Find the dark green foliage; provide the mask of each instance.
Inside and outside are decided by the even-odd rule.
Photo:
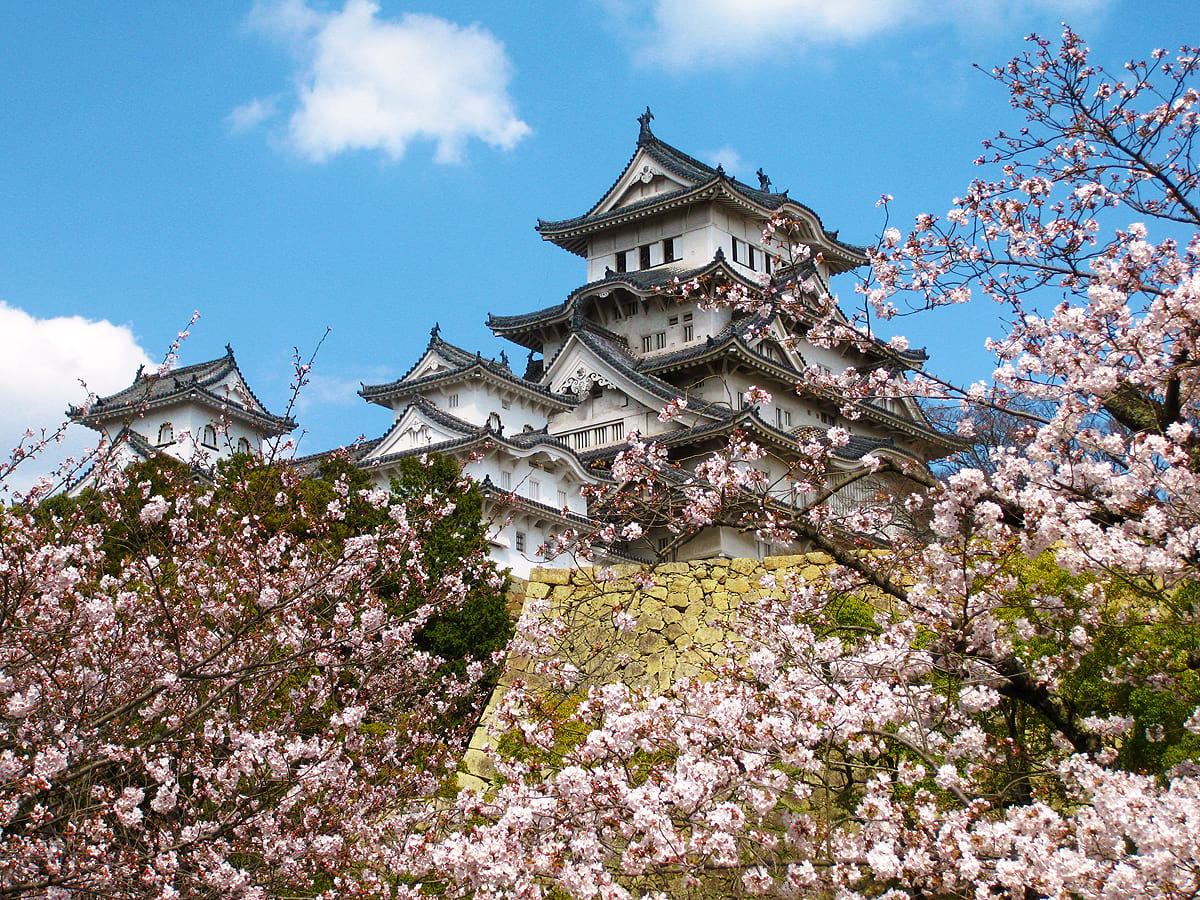
[[[71,498],[62,493],[41,503],[35,515],[70,519],[70,512],[82,513],[83,520],[104,526],[104,548],[113,570],[133,553],[171,539],[168,520],[150,524],[140,521],[139,514],[149,497],[159,495],[173,501],[183,489],[198,497],[213,491],[221,505],[261,521],[269,532],[286,532],[301,542],[326,544],[330,553],[338,553],[346,539],[376,530],[389,514],[365,499],[374,486],[368,474],[354,465],[345,454],[330,454],[311,477],[299,479],[280,465],[268,465],[252,455],[239,454],[219,463],[215,481],[195,481],[187,466],[165,455],[127,468],[127,484],[115,494],[122,514],[109,519],[93,490]],[[420,558],[410,561],[426,570],[430,596],[394,589],[391,597],[399,612],[408,612],[436,599],[436,587],[443,577],[458,571],[462,560],[486,551],[480,491],[452,459],[432,455],[424,459],[405,459],[391,485],[392,495],[410,505],[454,503],[454,510],[423,535]],[[470,660],[487,661],[506,645],[514,630],[505,605],[507,578],[468,576],[468,596],[463,606],[444,610],[430,619],[416,637],[419,648],[445,659],[449,668],[460,673]],[[328,514],[329,505],[337,501],[345,514],[339,520]],[[389,594],[386,583],[380,593]]]
[[[392,479],[391,493],[412,503],[449,501],[455,503],[454,511],[440,521],[438,527],[424,536],[422,562],[435,582],[453,568],[457,560],[478,552],[486,552],[486,536],[482,523],[482,499],[478,485],[464,478],[457,463],[449,458],[433,455],[424,459],[408,458],[401,461],[400,473]],[[459,608],[447,611],[431,619],[417,637],[418,645],[429,652],[462,666],[469,659],[485,660],[505,646],[512,635],[513,625],[505,606],[507,583],[505,578],[498,589],[481,580],[471,584],[466,602]]]

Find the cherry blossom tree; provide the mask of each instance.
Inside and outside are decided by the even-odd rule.
[[[939,483],[922,470],[871,459],[868,468],[925,486],[838,521],[822,487],[826,458],[845,435],[814,435],[805,464],[790,474],[812,503],[801,513],[766,502],[753,465],[764,451],[743,437],[705,463],[683,491],[660,446],[635,439],[613,467],[622,492],[609,507],[630,513],[668,501],[679,529],[725,522],[824,549],[836,563],[822,579],[779,578],[732,621],[724,660],[658,694],[638,684],[588,684],[553,649],[561,637],[547,601],[528,610],[519,641],[536,665],[539,689],[514,684],[498,713],[497,784],[463,793],[440,825],[395,849],[393,865],[413,867],[442,890],[480,897],[778,896],[789,897],[1193,897],[1200,893],[1200,430],[1200,166],[1193,144],[1200,127],[1196,48],[1155,52],[1112,75],[1092,62],[1080,38],[1068,29],[1057,44],[1033,36],[1029,51],[993,73],[1027,122],[987,143],[982,175],[944,216],[920,215],[909,235],[887,228],[862,289],[875,318],[889,319],[982,297],[1004,304],[1013,326],[990,344],[1000,361],[991,384],[962,389],[910,368],[901,338],[891,341],[893,365],[864,374],[807,372],[800,390],[835,390],[845,397],[930,396],[962,404],[965,437],[984,413],[1018,416],[1024,440],[992,449],[987,470],[966,466]],[[694,286],[718,303],[790,305],[810,340],[834,345],[877,340],[804,281],[804,245],[782,219],[766,235],[795,256],[792,278],[765,286],[767,300],[720,285]],[[925,511],[928,537],[870,553],[846,538],[885,526],[899,504]]]
[[[316,487],[291,467],[263,465],[244,456],[194,484],[194,469],[165,459],[102,475],[103,489],[79,499],[0,507],[0,897],[215,898],[394,896],[395,881],[379,864],[379,848],[404,839],[413,822],[396,814],[440,789],[462,753],[486,660],[453,667],[423,648],[423,631],[433,617],[452,613],[483,583],[497,590],[503,581],[477,547],[452,561],[429,559],[427,536],[444,531],[467,484],[400,498],[363,484],[352,466],[337,467]]]

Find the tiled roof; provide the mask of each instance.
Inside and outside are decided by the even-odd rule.
[[[413,369],[400,379],[380,385],[363,385],[358,393],[366,400],[382,404],[388,399],[416,395],[439,384],[454,381],[471,374],[486,376],[517,389],[537,395],[546,401],[565,409],[574,404],[572,398],[556,394],[540,384],[515,375],[506,364],[485,358],[478,354],[472,356],[435,337],[447,359],[455,367],[406,382]],[[444,352],[452,349],[455,353]]]
[[[346,453],[351,463],[356,464],[383,440],[386,435],[370,440],[359,441],[348,446],[336,448],[300,457],[294,458],[287,464],[298,469],[306,476],[314,475],[325,460],[339,453]]]
[[[682,389],[638,369],[638,359],[622,346],[604,339],[585,327],[573,332],[582,343],[626,378],[661,399],[665,404],[682,397],[688,400],[687,411],[709,416],[723,417],[729,413],[725,408],[688,395],[686,389]]]
[[[417,407],[433,421],[453,431],[457,431],[460,436],[435,443],[407,449],[369,460],[359,457],[359,465],[375,467],[404,457],[433,452],[449,452],[466,448],[488,440],[514,449],[529,449],[542,446],[562,451],[578,459],[578,454],[564,442],[548,434],[544,430],[509,434],[494,430],[490,425],[477,426],[446,412],[423,398],[417,397],[409,405]],[[377,446],[400,424],[398,419],[389,431],[372,446]]]
[[[596,204],[583,215],[559,221],[539,220],[537,230],[546,238],[576,229],[602,223],[609,219],[620,218],[650,207],[680,199],[693,192],[703,194],[707,188],[718,185],[725,186],[733,193],[768,211],[775,211],[790,204],[810,214],[818,224],[825,239],[851,257],[864,257],[866,249],[838,240],[836,233],[826,230],[815,211],[789,197],[787,191],[775,192],[754,188],[725,174],[721,168],[713,168],[656,137],[644,123],[639,134],[637,147],[619,176]],[[598,207],[620,182],[639,152],[643,151],[662,168],[692,185],[649,198],[599,214]]]
[[[97,400],[88,408],[73,407],[67,411],[72,418],[90,427],[98,428],[101,423],[144,410],[168,405],[188,399],[194,399],[252,420],[269,433],[278,434],[290,431],[297,426],[293,419],[270,414],[250,388],[237,365],[232,349],[227,346],[227,354],[217,359],[172,370],[162,375],[156,373],[145,375],[139,370],[134,382],[124,390]],[[247,406],[236,393],[220,391],[216,386],[231,373],[237,374],[255,406]]]
[[[586,284],[576,289],[560,304],[526,313],[509,316],[489,315],[487,326],[498,335],[509,336],[524,329],[569,320],[575,312],[579,300],[596,289],[624,286],[638,293],[648,295],[669,284],[686,282],[711,275],[719,271],[750,289],[759,290],[758,285],[730,266],[722,255],[702,266],[690,269],[680,269],[669,264],[625,273],[607,272],[604,278]]]

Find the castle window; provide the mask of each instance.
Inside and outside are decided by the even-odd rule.
[[[207,448],[214,449],[217,447],[217,440],[215,427],[211,425],[206,425],[203,430],[202,437],[202,445]]]
[[[755,270],[756,249],[752,246],[747,245],[747,252],[748,260],[747,265],[751,270]]]
[[[651,245],[643,245],[639,247],[639,268],[644,269],[651,267]]]
[[[625,273],[627,270],[627,266],[626,251],[621,251],[616,254],[616,273]]]
[[[450,408],[457,408],[459,405],[459,393],[453,393],[448,396],[447,401],[447,406]]]
[[[664,348],[666,343],[666,331],[662,331],[647,335],[642,336],[642,352],[648,352],[658,349]]]
[[[818,415],[821,422],[829,426],[833,426],[836,425],[837,420],[835,416],[821,411]]]
[[[500,474],[501,484],[501,488],[506,491],[511,490],[511,473],[508,471],[502,471]]]
[[[694,338],[693,313],[688,313],[683,315],[683,342],[691,342]]]
[[[520,530],[515,533],[515,548],[517,552],[524,552],[526,547],[526,534]]]
[[[530,498],[534,500],[540,500],[541,494],[541,481],[534,479],[530,481]]]
[[[668,318],[668,326],[675,326],[678,324],[679,320],[678,316],[673,316]]]
[[[776,412],[777,426],[781,428],[790,428],[792,423],[791,411],[780,408],[776,408]]]
[[[251,445],[248,439],[244,437],[238,439],[237,448],[237,452],[243,454],[247,454],[251,453]]]
[[[634,300],[628,301],[624,304],[624,313],[627,318],[633,318],[637,313],[637,302]]]
[[[732,256],[734,263],[743,261],[739,257],[739,245],[743,243],[736,238],[732,238]]]
[[[562,490],[557,491],[559,508],[562,509],[567,507],[567,496],[566,491]]]
[[[675,242],[676,238],[667,238],[663,240],[663,261],[666,263],[673,262],[679,258],[676,254]]]
[[[165,422],[160,427],[158,433],[157,446],[165,446],[174,442],[173,426],[170,422]]]

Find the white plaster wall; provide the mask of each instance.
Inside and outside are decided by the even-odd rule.
[[[160,449],[181,460],[209,465],[220,459],[228,458],[236,452],[239,439],[244,437],[249,441],[252,452],[262,453],[263,434],[236,420],[230,420],[225,431],[217,418],[209,408],[191,404],[184,405],[151,410],[130,426],[151,446],[157,446],[160,427],[168,421],[173,425],[174,441],[171,445]],[[211,424],[216,428],[216,448],[202,447],[204,427]]]
[[[499,391],[491,384],[481,379],[477,381],[468,381],[426,392],[425,397],[441,410],[479,427],[487,423],[490,415],[494,412],[499,415],[505,434],[521,433],[527,427],[537,431],[546,425],[547,418],[545,412],[536,408],[522,395],[512,392]],[[398,401],[394,409],[394,420],[398,421],[408,405],[408,400]],[[458,407],[450,407],[449,396],[458,394]],[[509,404],[509,409],[502,406],[506,400]]]
[[[609,312],[605,325],[609,330],[625,338],[631,351],[638,356],[658,354],[703,344],[707,337],[717,334],[727,326],[732,316],[732,311],[725,309],[702,310],[695,302],[677,303],[665,297],[651,297],[645,301],[635,300],[635,312],[633,316],[622,315],[619,319],[612,316],[612,309],[619,303],[624,311],[633,295],[622,292],[597,301],[606,305]],[[643,354],[643,336],[653,335],[660,331],[665,332],[665,347]],[[685,314],[692,314],[693,337],[691,341],[684,341]],[[669,324],[672,317],[677,320],[675,325]]]

